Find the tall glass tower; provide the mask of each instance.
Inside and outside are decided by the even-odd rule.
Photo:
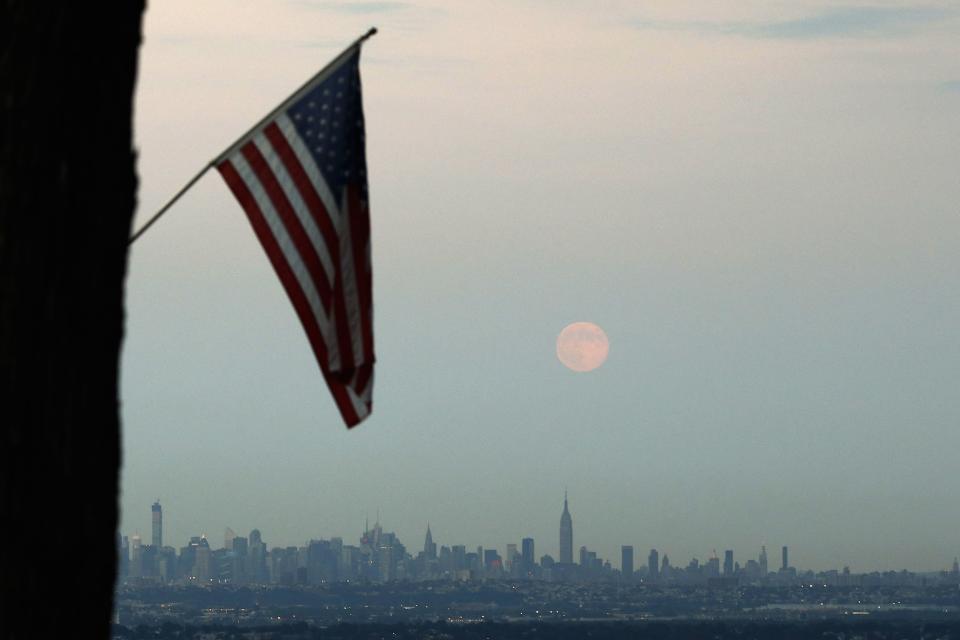
[[[564,507],[560,522],[559,536],[560,546],[560,563],[573,564],[573,537],[572,520],[568,508],[567,494],[565,490]]]
[[[633,578],[634,568],[634,549],[632,545],[625,545],[621,547],[621,575],[624,580],[630,580]]]
[[[162,548],[162,510],[158,499],[152,506],[152,545],[158,550]]]

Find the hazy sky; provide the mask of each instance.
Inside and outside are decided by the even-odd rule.
[[[370,25],[381,28],[362,55],[372,211],[377,367],[374,416],[352,432],[344,429],[296,317],[243,213],[218,175],[210,173],[131,250],[122,381],[124,450],[122,531],[149,535],[151,501],[161,498],[168,545],[204,532],[219,546],[226,525],[243,535],[256,526],[270,547],[340,534],[354,544],[368,513],[418,551],[428,519],[437,543],[500,548],[532,535],[538,554],[556,555],[564,486],[569,487],[575,548],[586,545],[618,566],[621,543],[668,553],[674,565],[732,547],[739,561],[786,543],[800,568],[945,568],[960,551],[960,173],[960,9],[955,2],[688,1],[652,2],[344,2],[221,0],[202,2],[153,1],[146,15],[136,109],[141,223],[207,162]],[[566,324],[584,319],[602,325],[611,340],[609,361],[592,373],[572,373],[555,359],[554,339]]]

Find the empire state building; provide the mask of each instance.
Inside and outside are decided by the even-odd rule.
[[[564,507],[560,522],[559,536],[560,546],[560,563],[573,564],[573,536],[572,519],[568,510],[567,495],[565,491],[564,503]]]

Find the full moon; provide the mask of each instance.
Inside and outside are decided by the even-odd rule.
[[[601,366],[607,358],[609,350],[609,342],[606,334],[598,325],[588,322],[575,322],[564,328],[558,336],[556,347],[557,356],[561,363],[570,369],[577,372],[586,372],[591,371]]]

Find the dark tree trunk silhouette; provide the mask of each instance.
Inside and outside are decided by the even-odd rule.
[[[123,330],[123,288],[136,185],[132,139],[132,107],[143,0],[112,3],[30,0],[5,0],[0,6],[0,289],[0,417],[3,435],[0,445],[0,580],[3,586],[0,627],[6,638],[108,638],[116,560],[117,493],[120,444],[118,394],[118,363]]]

